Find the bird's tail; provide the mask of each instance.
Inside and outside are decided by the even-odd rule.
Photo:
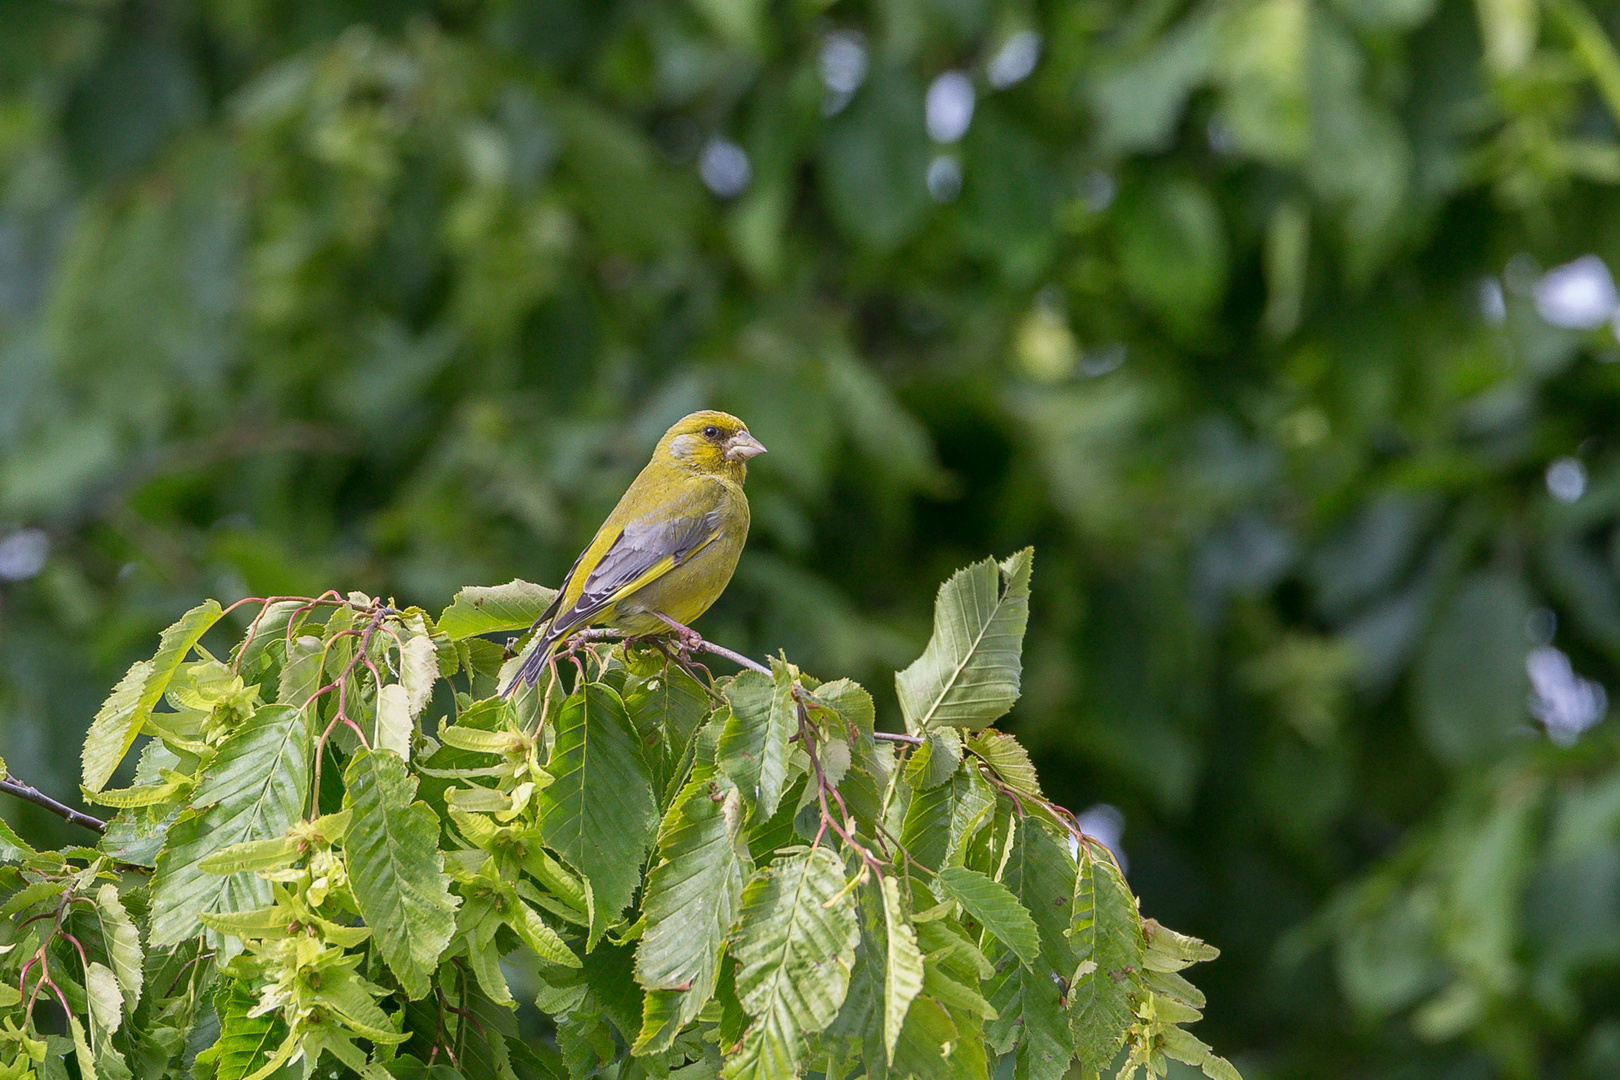
[[[534,647],[530,649],[508,684],[501,692],[502,699],[510,698],[520,687],[536,683],[554,652],[560,639],[548,627],[545,633],[539,637]]]

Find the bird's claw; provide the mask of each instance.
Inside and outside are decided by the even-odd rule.
[[[687,627],[680,627],[672,630],[672,636],[676,645],[677,651],[683,661],[690,664],[694,652],[698,651],[703,643],[703,638],[699,633]]]

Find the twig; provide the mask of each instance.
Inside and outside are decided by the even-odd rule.
[[[0,779],[0,791],[35,804],[73,823],[100,833],[104,833],[108,824],[102,820],[81,812],[51,798],[30,785],[15,780],[8,774],[5,779]]]
[[[795,701],[802,745],[813,766],[819,804],[821,823],[813,846],[818,846],[829,827],[861,858],[865,867],[881,881],[883,876],[881,865],[869,850],[855,840],[851,834],[854,828],[847,809],[837,791],[828,784],[815,746],[814,729],[802,699]],[[846,819],[841,826],[831,815],[827,797],[830,790]]]
[[[910,735],[878,731],[874,731],[872,735],[873,739],[900,743],[915,746],[919,746],[927,742],[924,738]]]
[[[894,836],[881,821],[875,823],[877,832],[887,836],[893,842],[896,849],[904,856],[906,860],[931,877],[938,877],[938,872],[919,862],[905,847],[899,838]],[[880,836],[874,835],[874,839],[881,841]]]
[[[770,669],[746,656],[727,648],[717,645],[702,638],[698,637],[690,643],[690,648],[719,656],[750,670],[767,675],[771,675]]]
[[[655,638],[650,642],[665,659],[666,663],[673,663],[694,680],[710,697],[717,704],[724,704],[726,700],[723,694],[716,689],[714,676],[707,666],[697,662],[688,655],[682,656],[679,650],[672,653],[666,646],[665,641]],[[697,677],[700,669],[705,678]]]
[[[81,963],[86,973],[88,979],[88,971],[89,963],[86,952],[82,944],[77,937],[65,930],[61,930],[58,935],[70,942],[76,949],[81,959]]]
[[[199,952],[185,963],[175,976],[164,996],[166,998],[172,997],[175,991],[188,971],[205,960],[215,957],[217,952],[201,952],[199,940]]]
[[[372,610],[371,619],[363,630],[348,629],[335,634],[327,642],[322,654],[321,671],[325,670],[327,655],[337,639],[352,635],[358,636],[358,646],[335,681],[316,691],[305,701],[303,708],[310,709],[316,699],[335,688],[337,692],[337,706],[335,714],[315,744],[314,778],[311,791],[311,816],[318,814],[322,763],[327,740],[340,721],[353,730],[361,745],[369,752],[372,748],[363,731],[346,713],[348,681],[361,659],[372,672],[379,695],[382,688],[380,675],[370,658],[369,651],[372,635],[388,616],[399,614],[393,608],[378,602],[370,609],[357,609],[362,612]],[[357,693],[363,688],[357,684]]]

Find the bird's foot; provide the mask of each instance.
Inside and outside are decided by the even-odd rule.
[[[705,665],[695,660],[693,654],[704,641],[700,635],[686,627],[672,628],[670,634],[648,638],[651,642],[666,658],[684,671],[721,704],[725,699],[715,690],[713,673]]]
[[[656,616],[670,628],[670,637],[674,642],[681,659],[690,664],[692,653],[697,650],[704,644],[704,640],[700,634],[691,628],[660,613],[654,612]]]

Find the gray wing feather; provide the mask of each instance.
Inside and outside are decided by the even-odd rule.
[[[716,534],[720,526],[720,511],[716,509],[706,514],[663,522],[633,523],[625,528],[586,578],[581,595],[573,607],[553,622],[550,634],[559,637],[600,611],[617,591],[645,573],[665,557],[672,556],[675,565],[680,565],[689,554]]]

